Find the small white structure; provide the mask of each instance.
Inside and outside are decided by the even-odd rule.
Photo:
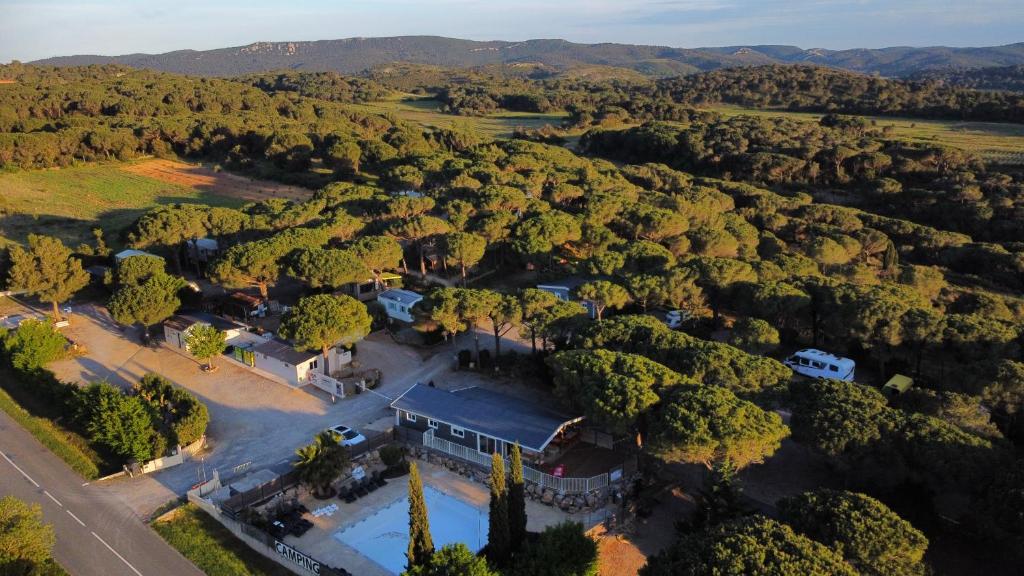
[[[219,253],[219,245],[217,239],[207,238],[199,238],[186,241],[187,254],[191,261],[195,263],[205,263],[215,258]]]
[[[853,360],[835,355],[816,349],[802,349],[785,359],[783,363],[797,373],[812,378],[823,378],[850,381],[854,379],[855,364]]]
[[[244,325],[210,314],[202,312],[194,312],[192,313],[184,313],[173,316],[163,323],[165,341],[169,345],[180,349],[187,350],[187,338],[190,331],[197,325],[210,325],[222,331],[225,335],[225,339],[229,344],[239,339],[246,330]]]
[[[286,342],[276,339],[270,339],[251,347],[253,367],[272,376],[294,387],[299,387],[308,384],[310,370],[323,372],[324,368],[323,364],[324,360],[322,354],[318,351],[297,350]],[[351,362],[351,351],[332,346],[328,353],[329,369],[335,370]]]
[[[162,257],[148,252],[132,249],[127,249],[115,254],[114,257],[115,265],[118,264],[127,258],[135,256],[146,256],[163,259]]]
[[[559,281],[536,285],[536,288],[542,290],[552,293],[561,300],[566,301],[579,301],[586,309],[591,319],[597,318],[597,308],[592,301],[583,299],[576,298],[575,293],[576,289],[588,281],[582,278],[566,278]]]
[[[415,292],[402,289],[390,289],[378,294],[377,299],[379,303],[383,306],[389,318],[410,323],[414,321],[412,314],[412,309],[414,305],[423,300],[423,296]]]

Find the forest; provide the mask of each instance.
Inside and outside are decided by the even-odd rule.
[[[678,542],[651,559],[643,574],[710,574],[772,558],[767,574],[927,574],[929,538],[970,548],[1007,573],[1024,561],[1021,448],[1024,444],[1024,298],[1024,175],[941,145],[910,145],[850,113],[1021,120],[1020,96],[880,80],[804,66],[739,69],[649,83],[576,79],[504,80],[495,87],[467,82],[439,88],[449,113],[565,109],[573,122],[591,129],[580,138],[578,150],[522,139],[485,140],[468,130],[427,127],[354,110],[346,105],[381,98],[392,89],[379,81],[306,73],[263,74],[232,79],[200,79],[112,66],[57,68],[19,67],[0,70],[18,82],[0,87],[0,167],[23,170],[154,155],[215,162],[229,170],[256,172],[310,187],[308,200],[265,200],[237,208],[168,203],[143,215],[117,240],[165,255],[181,275],[182,244],[201,235],[230,247],[205,271],[216,284],[271,294],[279,283],[299,283],[310,298],[394,270],[429,295],[420,310],[419,328],[443,338],[480,324],[493,331],[498,354],[504,328],[519,325],[534,341],[530,362],[509,356],[503,366],[548,385],[552,397],[620,436],[641,438],[643,456],[660,465],[697,464],[714,472],[715,489],[701,495],[702,516],[678,525]],[[779,501],[777,519],[746,512],[728,501],[738,472],[772,457],[788,437],[822,457],[844,492],[816,491]],[[796,379],[780,361],[783,350],[818,347],[857,359],[863,383]],[[693,106],[708,101],[830,112],[818,124],[740,115],[729,118]],[[595,304],[596,318],[514,279],[527,270],[541,278],[582,277],[577,295]],[[675,331],[647,312],[661,308],[687,310],[694,320]],[[914,377],[914,389],[888,399],[878,388],[896,372]],[[494,270],[505,282],[471,285],[466,271]],[[431,286],[426,269],[451,272],[453,286]],[[98,262],[97,250],[75,249],[74,262]],[[150,278],[131,290],[161,292],[169,288]],[[13,248],[13,269],[31,260],[23,248]],[[618,113],[632,124],[612,126],[597,119]]]

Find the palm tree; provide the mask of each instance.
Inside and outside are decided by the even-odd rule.
[[[296,450],[299,460],[293,464],[299,470],[300,480],[310,488],[315,497],[321,498],[330,497],[331,483],[340,475],[342,470],[349,460],[347,449],[341,445],[339,435],[331,431],[323,431],[317,435],[312,443]]]

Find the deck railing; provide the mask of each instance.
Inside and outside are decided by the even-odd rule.
[[[606,473],[587,478],[557,477],[524,465],[523,470],[525,480],[545,488],[549,488],[563,494],[582,494],[608,486],[610,476]],[[422,443],[426,447],[484,467],[489,470],[491,463],[491,457],[474,449],[451,442],[434,436],[433,430],[429,430],[422,434]]]

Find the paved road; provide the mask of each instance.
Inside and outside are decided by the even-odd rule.
[[[70,468],[39,443],[5,413],[0,412],[0,495],[12,495],[24,501],[41,504],[45,521],[53,526],[56,534],[54,558],[74,576],[203,576],[202,572],[167,544],[135,515],[125,504],[90,485],[86,485]]]

